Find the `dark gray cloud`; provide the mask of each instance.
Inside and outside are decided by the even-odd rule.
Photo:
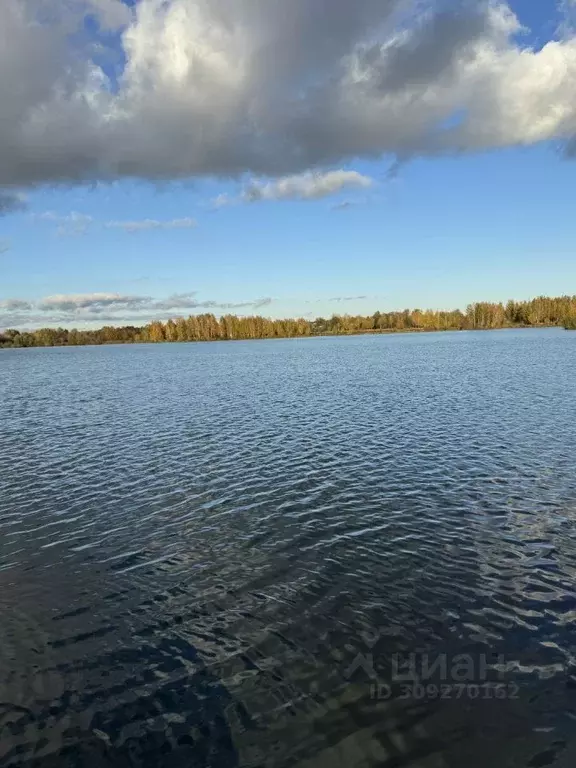
[[[353,207],[356,204],[350,201],[344,201],[339,203],[332,206],[331,210],[340,212],[348,210]]]
[[[372,86],[383,92],[396,92],[411,88],[418,88],[432,84],[455,66],[462,66],[475,57],[475,46],[482,40],[486,30],[486,20],[480,6],[478,11],[462,9],[458,12],[441,12],[422,22],[408,38],[399,37],[387,46],[376,45],[366,49],[364,53],[366,70],[371,71],[373,77]]]
[[[271,297],[265,297],[255,301],[253,305],[254,309],[259,309],[269,305],[272,304],[273,300]]]
[[[0,103],[3,109],[0,124],[0,213],[14,210],[13,189],[48,183],[74,183],[122,178],[173,179],[198,176],[283,177],[337,164],[359,156],[374,157],[389,154],[403,157],[521,145],[576,136],[576,38],[569,27],[563,37],[538,49],[522,43],[519,23],[504,0],[451,2],[431,0],[142,0],[134,5],[113,0],[2,0],[0,7]],[[85,36],[85,13],[90,12],[102,28],[119,33],[100,35],[97,47]],[[124,63],[114,79],[99,64],[108,54]],[[275,190],[258,181],[249,194],[259,200]]]
[[[26,209],[26,203],[24,197],[20,194],[0,189],[0,217],[8,214],[22,211]],[[1,17],[1,10],[0,12],[0,19]]]

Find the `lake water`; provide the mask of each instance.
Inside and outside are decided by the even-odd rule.
[[[554,329],[214,343],[0,351],[0,766],[155,766],[303,768],[576,766],[576,334]]]

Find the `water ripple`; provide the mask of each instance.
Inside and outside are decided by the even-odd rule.
[[[576,335],[546,330],[149,346],[8,350],[0,352],[0,734],[0,766],[223,766],[320,768],[324,766],[566,766],[576,764],[576,673],[576,476],[573,462],[576,426],[573,374],[576,367]],[[411,659],[448,664],[447,695],[413,686],[405,697],[393,665]],[[462,655],[485,666],[459,698],[452,665]],[[490,696],[476,695],[477,683],[486,683]]]

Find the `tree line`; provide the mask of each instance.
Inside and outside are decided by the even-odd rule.
[[[311,320],[303,318],[274,320],[259,316],[241,317],[229,314],[218,317],[210,313],[172,319],[165,322],[155,321],[143,326],[104,327],[96,330],[85,330],[57,328],[43,328],[32,331],[7,330],[0,333],[0,347],[72,346],[117,343],[149,343],[257,339],[387,332],[417,331],[472,330],[518,327],[561,326],[576,330],[576,296],[565,296],[553,298],[541,296],[527,301],[509,301],[505,304],[484,302],[471,303],[465,310],[441,311],[419,309],[389,312],[377,312],[367,316],[345,314]]]

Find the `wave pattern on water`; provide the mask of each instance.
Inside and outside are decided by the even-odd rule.
[[[60,766],[250,766],[316,768],[323,766],[574,766],[576,759],[576,667],[574,639],[576,612],[576,474],[574,470],[576,337],[554,330],[67,349],[3,350],[0,362],[0,765],[45,768]],[[515,693],[505,699],[400,695],[376,698],[374,686],[391,683],[395,660],[416,658],[488,658],[488,670]]]

